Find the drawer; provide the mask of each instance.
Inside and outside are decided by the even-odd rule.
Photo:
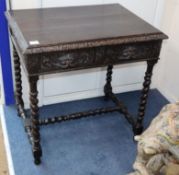
[[[115,65],[116,64],[128,63],[132,62],[143,61],[151,59],[158,59],[159,53],[160,53],[161,41],[151,41],[153,42],[131,43],[132,44],[114,45],[97,47],[85,49],[81,49],[69,51],[61,52],[47,53],[40,55],[33,56],[32,58],[26,58],[26,66],[29,74],[46,74],[58,72],[62,72],[90,68],[105,66],[111,64]]]

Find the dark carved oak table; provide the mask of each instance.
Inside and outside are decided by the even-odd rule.
[[[167,39],[167,36],[123,7],[117,4],[112,4],[108,5],[103,5],[59,8],[36,9],[7,11],[6,15],[10,29],[11,37],[14,48],[14,65],[16,93],[16,101],[18,113],[24,121],[24,126],[32,146],[33,155],[36,165],[40,163],[42,152],[40,142],[39,126],[73,119],[77,119],[82,117],[93,116],[105,113],[117,111],[123,114],[132,127],[135,135],[141,133],[143,129],[143,121],[151,79],[153,67],[158,60],[163,39]],[[97,109],[44,119],[39,118],[37,83],[40,75],[98,67],[107,66],[107,72],[106,83],[104,87],[104,91],[105,97],[111,99],[115,104],[115,106]],[[135,118],[130,114],[122,102],[116,98],[112,91],[111,80],[112,82],[112,71],[113,65],[127,63],[138,62],[140,61],[147,61],[147,68],[139,108],[138,116]],[[30,108],[31,112],[30,116],[26,115],[24,108],[24,103],[22,97],[21,63],[28,77],[30,90]]]

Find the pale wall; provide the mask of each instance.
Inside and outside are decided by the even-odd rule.
[[[162,20],[161,29],[169,36],[169,40],[165,41],[164,44],[161,55],[161,59],[158,65],[158,73],[157,78],[156,85],[161,92],[171,101],[175,101],[179,100],[179,0],[168,0],[165,5],[164,14],[162,18]]]

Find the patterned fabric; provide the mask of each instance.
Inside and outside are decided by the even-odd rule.
[[[179,166],[179,103],[174,103],[176,104],[169,104],[164,107],[156,118],[152,121],[150,126],[149,127],[142,135],[134,137],[137,142],[138,140],[138,152],[134,166],[133,165],[135,171],[134,172],[129,174],[130,175],[153,175],[166,174],[166,168],[168,164],[174,164]]]

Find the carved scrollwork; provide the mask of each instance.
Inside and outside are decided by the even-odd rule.
[[[71,63],[72,65],[73,60],[73,56],[70,54],[66,54],[62,55],[58,55],[60,56],[57,55],[57,59],[56,57],[55,60],[52,58],[54,60],[53,62],[48,59],[50,59],[48,55],[48,57],[44,56],[42,56],[42,69],[47,68],[56,67],[64,69],[70,67]]]
[[[112,63],[119,63],[119,61],[125,61],[140,60],[148,58],[157,58],[159,54],[160,50],[160,43],[154,42],[151,42],[147,43],[139,43],[124,45],[120,45],[112,46],[107,48],[106,57],[111,60],[114,62]]]
[[[133,46],[129,46],[129,47],[124,48],[123,55],[124,59],[130,59],[131,57],[131,56],[135,55],[135,53],[137,49],[137,48]]]
[[[35,54],[32,59],[28,58],[27,59],[27,63],[28,63],[27,67],[29,74],[33,73],[34,74],[43,74],[53,72],[58,72],[82,69],[88,68],[104,66],[118,64],[126,62],[126,63],[134,61],[142,61],[150,59],[154,59],[158,58],[160,51],[161,41],[150,41],[152,42],[134,43],[123,45],[118,45],[104,46],[85,49],[80,49],[68,51],[55,52],[51,53],[44,53],[37,56],[38,57],[37,59]]]
[[[92,65],[95,61],[94,51],[92,48],[91,50],[75,51],[67,53],[69,52],[67,52],[57,53],[49,55],[43,55],[41,58],[41,69],[43,70],[60,69],[69,69],[77,67],[84,65]]]

